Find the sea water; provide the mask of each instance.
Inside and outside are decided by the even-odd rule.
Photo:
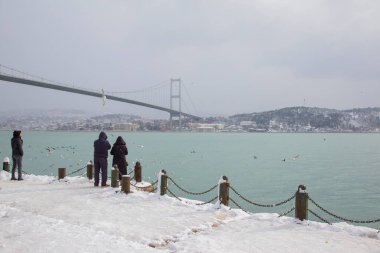
[[[119,135],[125,139],[129,152],[127,159],[129,163],[128,172],[132,171],[136,161],[141,161],[143,180],[149,182],[155,181],[160,170],[165,169],[170,178],[187,191],[196,193],[205,191],[217,184],[221,176],[227,176],[231,186],[240,194],[250,201],[262,204],[274,204],[287,199],[295,193],[299,185],[305,185],[309,196],[327,210],[345,218],[357,220],[380,219],[380,134],[334,134],[320,133],[316,134],[258,133],[150,133],[107,132],[111,146]],[[85,166],[89,160],[93,160],[93,143],[100,133],[94,132],[24,132],[24,171],[32,174],[57,176],[58,168],[65,167],[68,173],[84,168],[73,175],[80,175],[86,172]],[[258,207],[244,200],[230,189],[230,198],[245,210],[252,212],[275,212],[281,214],[291,209],[294,205],[294,200],[277,207]],[[203,195],[190,195],[179,189],[170,181],[169,188],[177,197],[182,197],[207,201],[217,196],[217,189]],[[10,139],[12,135],[12,131],[1,131],[0,136],[0,157],[11,157]],[[309,201],[309,208],[330,222],[337,222],[337,220],[323,212]],[[309,220],[320,220],[309,213]],[[371,227],[380,228],[380,223],[372,223]],[[109,157],[109,171],[113,158]],[[232,208],[237,206],[230,201]],[[294,216],[293,211],[287,216]]]

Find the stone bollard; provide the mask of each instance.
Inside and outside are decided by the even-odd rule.
[[[130,193],[130,176],[128,175],[123,175],[122,178],[122,182],[121,191],[127,194]]]
[[[302,221],[306,219],[307,221],[308,217],[308,194],[306,191],[306,187],[303,185],[299,185],[298,187],[298,191],[296,192],[295,205],[295,218],[297,218]]]
[[[58,171],[58,179],[62,179],[66,177],[66,168],[59,168]]]
[[[87,164],[87,176],[89,180],[92,180],[93,178],[94,165],[91,159]]]
[[[161,196],[167,194],[168,184],[168,182],[166,172],[165,170],[161,170],[159,174],[160,190],[160,194]]]
[[[9,172],[10,172],[10,159],[7,157],[5,157],[3,161],[3,170]]]
[[[118,166],[116,165],[115,164],[111,171],[111,187],[115,188],[118,187],[119,187],[119,181],[118,183],[119,173]]]
[[[226,206],[228,206],[229,202],[229,185],[228,178],[225,176],[224,176],[220,179],[219,184],[219,197],[220,203]]]
[[[136,162],[134,169],[134,173],[135,181],[137,182],[141,182],[142,180],[142,168],[140,162]]]

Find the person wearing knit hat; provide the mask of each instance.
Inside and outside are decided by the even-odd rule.
[[[22,158],[24,153],[23,151],[23,147],[22,132],[19,130],[15,130],[13,133],[13,138],[11,139],[12,155],[13,164],[12,169],[12,175],[11,180],[16,180],[15,174],[16,170],[16,167],[18,170],[18,176],[17,180],[23,180],[22,175]]]

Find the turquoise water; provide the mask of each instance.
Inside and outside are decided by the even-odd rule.
[[[128,171],[132,170],[134,162],[139,161],[143,164],[143,181],[155,181],[157,172],[163,168],[181,187],[193,192],[201,192],[216,184],[222,175],[226,175],[234,188],[249,200],[265,204],[273,204],[286,199],[292,195],[300,184],[306,185],[309,195],[324,208],[343,217],[359,220],[380,219],[380,134],[311,134],[239,133],[235,134],[225,133],[202,134],[194,133],[122,133],[110,132],[108,134],[111,145],[120,134],[126,141],[130,153],[127,158],[130,164]],[[35,174],[56,175],[59,167],[67,167],[67,173],[84,167],[88,161],[93,159],[93,142],[99,133],[89,132],[24,132],[24,171]],[[294,200],[277,208],[260,208],[245,202],[230,190],[230,197],[245,209],[254,212],[275,212],[282,213],[291,209],[294,204]],[[12,132],[0,132],[0,157],[10,156],[10,137]],[[188,195],[182,192],[171,183],[168,187],[178,196],[207,201],[218,195],[216,190],[201,196]],[[321,211],[309,202],[309,208],[328,220],[333,222],[337,221]],[[368,226],[380,228],[379,222]],[[309,214],[309,219],[318,220],[313,215]]]

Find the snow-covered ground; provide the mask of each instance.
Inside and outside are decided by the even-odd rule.
[[[344,253],[353,252],[380,252],[380,233],[374,229],[349,225],[345,223],[331,225],[307,221],[301,222],[289,217],[280,217],[276,214],[248,214],[240,210],[211,204],[199,206],[196,201],[186,199],[182,201],[166,196],[137,191],[132,187],[133,193],[127,195],[115,192],[113,188],[94,187],[86,178],[69,177],[63,182],[57,181],[53,177],[25,175],[24,181],[10,181],[9,173],[1,171],[0,179],[0,252],[71,252],[205,252],[209,253],[216,252],[293,252],[324,252]]]

